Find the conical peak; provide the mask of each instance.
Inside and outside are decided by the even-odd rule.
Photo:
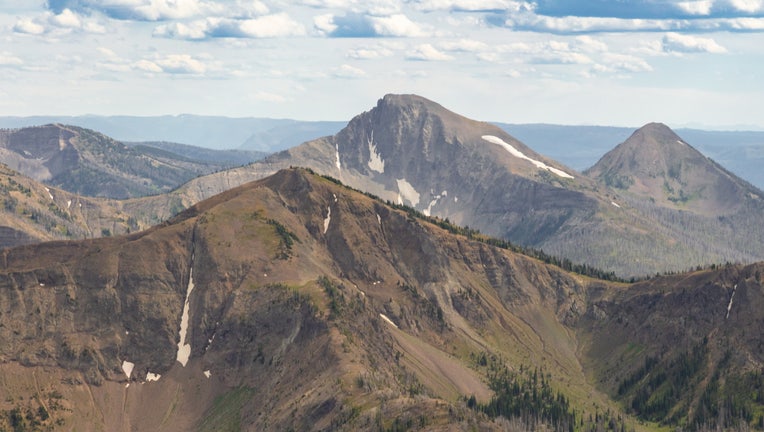
[[[645,125],[634,132],[633,137],[643,136],[644,137],[649,137],[657,141],[669,140],[675,142],[680,139],[676,133],[668,126],[662,123],[653,122]]]

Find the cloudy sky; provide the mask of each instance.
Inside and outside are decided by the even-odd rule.
[[[0,0],[0,116],[104,114],[153,115],[186,113],[231,116],[280,117],[310,120],[346,120],[373,107],[385,93],[417,93],[471,118],[487,121],[638,126],[653,120],[675,126],[701,126],[711,128],[764,128],[764,0],[535,0],[370,0]]]

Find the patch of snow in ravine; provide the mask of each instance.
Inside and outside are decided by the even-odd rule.
[[[733,291],[728,304],[727,308],[727,312],[725,318],[726,320],[727,318],[728,320],[731,309],[734,297],[736,292],[737,284],[733,287]]]
[[[685,143],[681,140],[677,140],[678,143],[684,145],[688,145]]]
[[[177,361],[181,363],[183,367],[185,367],[189,359],[191,351],[191,345],[186,343],[186,338],[189,320],[189,311],[190,305],[189,303],[190,295],[194,287],[193,278],[193,268],[191,268],[189,275],[189,281],[182,314],[177,355]]]
[[[391,325],[397,329],[398,327],[392,320],[385,315],[380,313],[380,317]]]
[[[145,381],[147,382],[158,381],[161,377],[161,375],[160,374],[156,374],[149,372],[148,371],[146,377]]]
[[[122,369],[128,379],[130,379],[131,374],[135,365],[131,362],[125,360],[122,364]]]
[[[336,194],[333,194],[334,201],[335,203],[338,202],[338,198]]]
[[[211,376],[211,372],[210,370],[206,370],[202,373],[204,373],[205,377],[209,379]]]
[[[49,188],[45,187],[45,189],[49,196],[52,201],[54,198],[52,194],[51,193]]]
[[[379,214],[376,214],[376,215],[378,221],[378,223],[381,227],[381,218]]]
[[[324,228],[323,232],[325,235],[327,231],[331,220],[331,208],[329,207],[327,207],[327,211],[328,211],[326,218],[324,220]]]
[[[549,166],[542,162],[529,157],[501,139],[497,137],[489,135],[485,135],[481,137],[486,141],[498,145],[502,147],[515,157],[529,161],[534,165],[539,168],[547,170],[563,178],[568,178],[573,179],[574,177],[567,173],[559,169]]]
[[[418,204],[420,199],[420,195],[408,181],[404,178],[405,179],[396,179],[399,192],[399,203],[402,204],[401,196],[406,200],[410,202],[413,208]]]
[[[446,197],[447,197],[447,191],[445,190],[438,195],[435,195],[428,205],[428,207],[421,212],[428,217],[432,215],[431,214],[432,208],[438,203],[441,198]]]
[[[67,200],[67,208],[68,210],[71,206],[72,201],[71,200]]]
[[[341,171],[341,167],[340,156],[338,147],[338,143],[336,143],[335,146],[336,153],[335,154],[336,158],[335,163],[338,170]]]
[[[373,129],[370,137],[367,141],[368,147],[370,154],[370,158],[368,162],[368,165],[371,170],[381,173],[384,173],[385,165],[384,161],[379,154],[373,140]]]
[[[611,204],[616,207],[619,208],[621,208],[621,206],[615,202],[613,201],[611,201]]]
[[[400,193],[398,193],[397,197],[397,201],[396,201],[398,205],[403,205],[403,200]]]

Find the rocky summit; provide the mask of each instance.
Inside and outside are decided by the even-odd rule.
[[[762,265],[728,266],[630,284],[607,282],[567,271],[516,251],[511,245],[360,193],[303,169],[291,169],[204,200],[162,225],[126,236],[28,245],[1,251],[0,269],[0,427],[21,430],[459,430],[553,429],[562,430],[641,429],[647,425],[743,427],[756,425],[764,407],[755,390],[761,388],[761,334],[747,330],[762,320]],[[740,387],[748,391],[730,399]]]

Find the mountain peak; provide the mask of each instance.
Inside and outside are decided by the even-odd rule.
[[[734,210],[744,200],[751,188],[748,184],[727,171],[687,143],[670,128],[663,123],[650,123],[635,131],[628,139],[606,154],[592,167],[586,173],[609,186],[652,200],[664,206],[680,208],[706,214],[719,214]]]

